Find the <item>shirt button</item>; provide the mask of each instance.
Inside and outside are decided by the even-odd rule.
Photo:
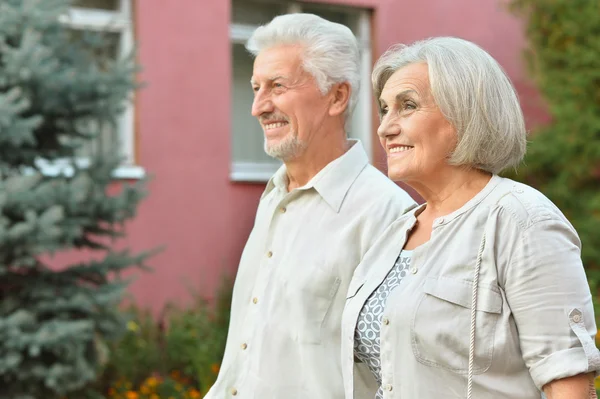
[[[385,386],[385,390],[390,391],[392,391],[393,390],[393,386],[390,384],[386,384]]]
[[[382,321],[384,325],[389,325],[390,322],[388,318],[387,317],[383,317]]]
[[[268,251],[266,255],[267,255],[268,258],[271,258],[273,256],[273,252],[272,251]]]
[[[286,207],[281,207],[280,209],[280,213],[286,213],[287,210]]]
[[[238,392],[236,388],[232,388],[231,391],[230,391],[233,396],[236,396]]]
[[[445,220],[444,218],[440,218],[438,221],[438,224],[443,224]]]
[[[257,304],[258,300],[257,296],[256,298],[255,296],[252,300],[253,303],[256,304]]]
[[[247,344],[246,343],[242,343],[241,345],[241,349],[244,350],[248,349],[247,348]]]
[[[412,268],[410,269],[412,270],[410,270],[412,274],[416,274],[418,272],[418,268],[414,267]]]

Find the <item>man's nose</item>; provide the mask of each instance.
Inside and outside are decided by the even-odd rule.
[[[264,92],[260,90],[256,92],[253,102],[251,112],[254,117],[259,117],[265,113],[269,113],[273,112],[273,105],[271,100],[269,96],[264,93]]]

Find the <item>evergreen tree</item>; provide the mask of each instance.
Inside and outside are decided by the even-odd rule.
[[[137,205],[145,194],[144,184],[124,185],[117,195],[109,195],[112,173],[121,161],[117,147],[92,155],[87,166],[74,162],[82,147],[108,129],[116,130],[117,121],[134,89],[136,68],[133,58],[112,61],[98,56],[107,45],[97,36],[84,37],[60,22],[60,17],[68,12],[68,0],[0,0],[0,399],[55,399],[80,389],[95,379],[107,355],[106,344],[122,332],[125,324],[117,308],[128,282],[119,277],[121,271],[136,265],[142,267],[148,253],[131,255],[126,251],[111,250],[114,239],[123,236],[123,223],[134,217]],[[67,265],[52,265],[52,254],[61,251],[82,251],[94,254],[93,260]],[[71,169],[54,176],[44,175],[41,164],[69,161]]]
[[[596,295],[600,278],[600,1],[594,0],[511,0],[512,10],[526,19],[528,46],[526,56],[531,74],[546,102],[551,122],[533,132],[524,165],[515,177],[539,189],[555,202],[577,229],[583,245],[582,254],[585,267],[593,290]]]

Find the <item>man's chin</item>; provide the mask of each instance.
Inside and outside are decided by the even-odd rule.
[[[265,142],[265,150],[266,154],[276,159],[280,160],[284,162],[292,160],[299,157],[305,150],[307,146],[304,142],[296,139],[291,140],[285,140],[280,142],[274,143]]]

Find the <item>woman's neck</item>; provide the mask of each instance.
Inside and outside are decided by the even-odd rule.
[[[449,214],[459,209],[465,204],[479,193],[485,187],[492,177],[490,173],[476,169],[469,169],[462,167],[452,167],[447,172],[437,173],[434,178],[420,181],[411,185],[423,198],[426,203],[426,207],[421,216],[433,219]]]

